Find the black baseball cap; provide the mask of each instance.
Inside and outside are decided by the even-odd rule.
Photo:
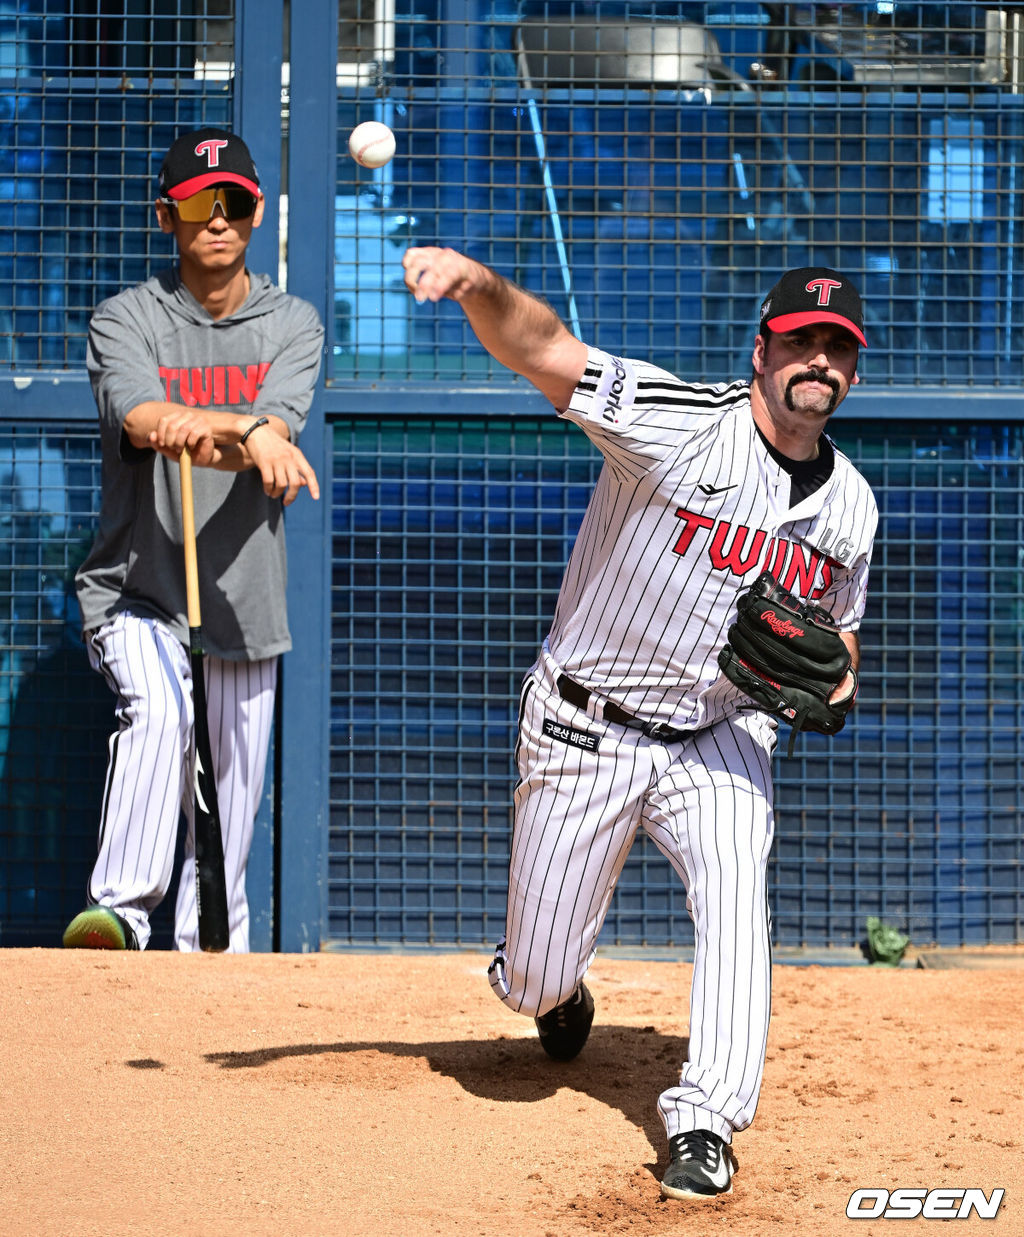
[[[248,147],[241,138],[227,130],[207,127],[182,135],[172,144],[165,157],[159,173],[159,191],[161,196],[181,200],[211,186],[230,184],[242,186],[255,197],[259,196],[259,176]]]
[[[805,267],[789,271],[782,276],[763,301],[760,312],[760,325],[779,333],[822,322],[836,323],[846,328],[866,347],[867,342],[863,332],[863,313],[860,295],[852,282],[838,271],[824,267]]]

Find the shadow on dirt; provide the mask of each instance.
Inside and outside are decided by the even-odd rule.
[[[569,1087],[619,1111],[658,1147],[665,1139],[656,1108],[657,1094],[676,1080],[688,1048],[687,1037],[660,1034],[652,1027],[595,1026],[581,1055],[567,1064],[548,1059],[534,1037],[413,1043],[399,1042],[340,1042],[325,1044],[295,1044],[250,1051],[208,1053],[204,1059],[224,1069],[256,1069],[282,1059],[331,1054],[374,1052],[405,1058],[423,1058],[433,1070],[450,1078],[473,1096],[504,1103],[536,1103],[555,1094],[560,1088]]]

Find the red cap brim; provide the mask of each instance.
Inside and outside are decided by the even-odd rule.
[[[236,184],[243,187],[255,197],[259,197],[260,191],[259,186],[251,180],[239,174],[221,171],[212,171],[182,182],[167,191],[167,196],[175,200],[181,200],[191,196],[203,189],[218,185],[229,184]]]
[[[862,330],[852,321],[838,314],[818,311],[806,311],[768,319],[766,323],[772,331],[783,332],[822,322],[836,323],[850,331],[864,347],[868,346]]]

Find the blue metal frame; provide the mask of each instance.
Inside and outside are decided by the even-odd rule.
[[[374,388],[364,384],[343,381],[323,382],[316,398],[319,419],[351,414],[353,409],[368,417],[406,416],[428,404],[432,415],[471,415],[479,410],[482,400],[497,415],[545,414],[551,405],[526,383],[515,384],[510,380],[507,384],[471,389],[403,385]],[[874,418],[881,407],[891,422],[967,423],[980,420],[1024,421],[1024,394],[1008,389],[951,390],[943,387],[925,388],[876,387],[867,383],[850,391],[844,416]],[[0,406],[8,417],[42,422],[67,420],[68,414],[90,419],[95,415],[86,374],[74,371],[37,371],[30,375],[0,374]],[[313,254],[324,252],[307,233],[289,261],[289,290],[321,307],[327,298],[317,284],[324,278]],[[308,286],[308,293],[296,290]],[[306,440],[302,448],[308,456]]]
[[[544,414],[551,408],[547,401],[526,383],[507,384],[465,388],[402,385],[373,388],[364,384],[335,381],[328,384],[323,401],[327,416],[348,415],[356,401],[360,413],[370,417],[406,416],[428,404],[433,415],[474,415],[483,401],[497,415]],[[873,418],[884,407],[886,419],[898,423],[919,421],[949,423],[995,420],[1012,422],[1024,420],[1024,394],[1008,389],[951,390],[947,388],[873,386],[867,382],[851,391],[844,416]]]
[[[554,416],[480,414],[336,419],[335,490],[328,938],[353,945],[477,945],[500,936],[511,812],[516,695],[550,621],[562,569],[602,461],[582,434]],[[1019,422],[891,426],[888,420],[851,418],[845,405],[832,432],[873,484],[882,514],[863,640],[861,701],[844,733],[834,740],[804,735],[792,759],[776,757],[778,833],[769,876],[776,941],[786,945],[857,944],[867,915],[877,914],[907,930],[918,945],[1019,941],[1024,919],[1022,811],[1024,807],[1024,708],[1019,634],[1024,598],[1018,550],[1024,535],[1024,445]],[[639,838],[609,912],[603,940],[629,946],[686,944],[690,930],[683,887],[654,848]]]
[[[236,129],[259,154],[257,161],[265,203],[262,225],[254,231],[246,255],[251,268],[277,277],[279,264],[280,194],[282,189],[281,126],[279,92],[275,87],[281,80],[283,56],[283,0],[263,0],[258,7],[240,2],[236,4],[233,98]],[[276,897],[278,837],[275,827],[277,783],[269,768],[264,800],[256,820],[246,879],[250,916],[250,947],[255,951],[268,951],[275,947],[278,937]],[[271,751],[276,754],[284,732],[280,725],[275,727]]]
[[[301,446],[321,481],[322,497],[314,504],[303,494],[288,512],[290,622],[294,648],[282,664],[283,730],[290,738],[280,764],[280,814],[278,948],[297,952],[319,949],[324,932],[326,895],[324,883],[328,793],[328,747],[325,727],[318,721],[329,714],[329,614],[331,478],[325,410],[326,375],[323,371]],[[328,323],[332,312],[330,272],[333,249],[333,161],[323,156],[336,145],[333,111],[323,105],[323,83],[334,83],[337,41],[337,0],[304,0],[291,8],[291,78],[288,243],[288,290],[314,304]]]
[[[284,55],[282,41],[284,14],[283,0],[260,0],[259,5],[236,3],[235,42],[234,106],[237,130],[259,154],[257,164],[265,199],[263,220],[260,228],[254,231],[248,250],[248,258],[252,269],[266,272],[276,279],[279,265],[280,195],[283,185],[282,173],[280,85]]]

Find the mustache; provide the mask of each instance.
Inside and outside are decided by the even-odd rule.
[[[824,384],[830,387],[834,395],[839,393],[839,382],[825,371],[812,367],[798,373],[792,377],[787,386],[787,395],[791,392],[794,386],[801,382],[810,381]]]

